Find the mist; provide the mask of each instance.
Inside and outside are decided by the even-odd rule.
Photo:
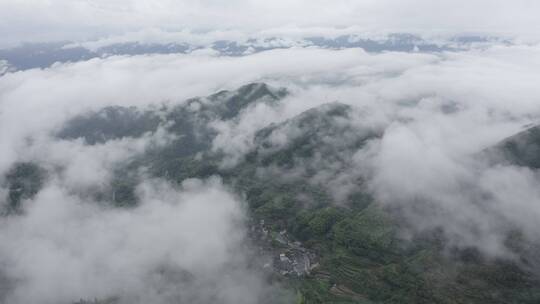
[[[265,285],[261,274],[246,266],[245,261],[250,258],[248,250],[243,251],[245,238],[243,226],[245,218],[240,199],[226,189],[217,178],[206,181],[192,180],[185,181],[179,190],[162,181],[148,181],[137,188],[143,203],[135,209],[122,210],[103,207],[70,194],[53,181],[34,199],[26,204],[25,215],[21,218],[10,218],[2,222],[1,243],[12,245],[2,247],[2,275],[13,281],[14,287],[6,296],[6,303],[64,303],[80,299],[110,299],[121,298],[120,303],[206,303],[214,301],[225,303],[250,303],[263,301],[259,297],[270,291],[270,287]]]
[[[404,31],[429,34],[464,33],[491,33],[506,34],[524,39],[538,39],[537,31],[539,27],[535,12],[539,9],[538,3],[530,0],[508,1],[440,1],[436,4],[427,0],[412,0],[358,1],[342,0],[333,2],[296,0],[292,1],[275,1],[269,3],[253,0],[230,1],[225,5],[216,1],[177,1],[161,0],[150,4],[139,0],[105,1],[100,0],[84,1],[56,1],[52,2],[34,0],[30,1],[6,1],[0,5],[2,36],[6,37],[1,45],[15,45],[22,42],[80,40],[91,40],[154,28],[170,31],[181,31],[187,29],[199,32],[215,31],[219,34],[228,31],[243,33],[287,32],[291,33],[334,32],[347,27],[355,27],[364,32]]]
[[[164,125],[138,138],[120,138],[92,145],[81,139],[61,139],[55,134],[73,117],[111,105],[144,108],[183,105],[188,98],[207,95],[256,81],[287,89],[289,95],[275,104],[260,103],[247,107],[233,120],[214,119],[208,126],[217,134],[210,144],[212,152],[224,155],[218,166],[228,169],[242,162],[251,151],[265,152],[257,136],[260,129],[275,127],[266,149],[283,149],[309,129],[294,120],[308,111],[338,104],[348,105],[347,114],[331,121],[340,128],[326,131],[318,142],[320,150],[309,162],[296,161],[294,171],[268,167],[258,172],[288,179],[303,178],[310,172],[309,183],[329,190],[334,205],[344,207],[350,194],[360,188],[373,196],[378,207],[398,211],[405,224],[400,234],[405,240],[427,231],[442,229],[449,247],[474,248],[491,257],[516,259],[516,253],[506,245],[508,233],[518,231],[534,245],[539,241],[540,193],[537,188],[540,177],[534,168],[496,162],[486,150],[540,121],[540,46],[533,44],[493,44],[486,48],[454,52],[422,53],[386,52],[372,54],[359,49],[332,50],[313,47],[275,50],[229,58],[206,48],[189,54],[114,56],[73,63],[58,63],[48,68],[6,73],[0,77],[0,174],[3,178],[17,163],[37,162],[49,172],[43,187],[34,197],[25,200],[20,214],[0,218],[0,243],[9,245],[0,247],[0,281],[9,286],[1,299],[6,303],[71,303],[80,299],[119,299],[120,303],[260,303],[278,298],[291,299],[289,293],[268,280],[258,261],[249,264],[256,254],[247,237],[249,214],[244,196],[216,176],[174,184],[139,171],[136,195],[140,204],[130,208],[115,208],[87,194],[96,189],[105,192],[119,166],[153,148],[165,146],[175,138]],[[108,16],[105,26],[117,28],[113,17],[124,14],[122,3],[103,4],[91,7]],[[491,21],[465,17],[469,26],[489,27]],[[0,203],[7,205],[8,189],[0,179]],[[348,2],[342,2],[327,17],[334,21]],[[151,25],[169,7],[165,4],[156,15],[143,20]],[[3,4],[21,9],[14,19],[29,14],[20,4]],[[75,4],[60,3],[60,12],[71,11]],[[410,22],[422,26],[437,15]],[[340,156],[332,159],[325,152],[328,146]],[[214,8],[223,6],[208,0],[201,4]],[[269,5],[271,10],[283,9],[284,3]],[[75,14],[57,27],[67,28]],[[136,2],[126,10],[140,10],[140,3]],[[528,13],[516,26],[530,19]],[[350,145],[361,137],[362,145]],[[307,13],[299,20],[308,24]],[[457,17],[449,13],[448,24]],[[304,2],[293,4],[298,11]],[[474,3],[476,11],[486,8]],[[420,1],[426,8],[434,5]],[[236,8],[242,1],[231,3]]]

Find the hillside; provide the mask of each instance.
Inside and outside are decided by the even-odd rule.
[[[233,165],[223,166],[224,153],[211,147],[219,131],[212,127],[212,121],[234,122],[239,120],[242,112],[260,103],[276,108],[289,94],[286,89],[277,89],[262,83],[253,83],[232,91],[222,91],[204,98],[193,98],[179,105],[164,105],[158,109],[110,107],[75,117],[54,135],[61,141],[83,140],[86,145],[98,145],[115,140],[153,135],[161,129],[173,135],[173,140],[164,146],[151,147],[140,155],[126,160],[116,168],[111,185],[92,194],[98,201],[120,208],[132,208],[139,203],[135,187],[143,178],[157,177],[166,179],[178,184],[189,178],[221,177],[226,184],[245,197],[248,208],[251,242],[275,258],[268,279],[282,282],[296,293],[298,303],[505,303],[538,303],[540,299],[540,277],[522,267],[527,261],[516,262],[511,260],[489,258],[474,248],[448,248],[445,244],[445,235],[436,229],[405,241],[398,232],[408,224],[396,212],[379,204],[365,185],[363,175],[350,171],[355,152],[372,140],[380,137],[383,131],[356,122],[363,113],[357,108],[336,102],[322,105],[256,131],[250,150]],[[38,193],[47,174],[40,164],[21,163],[11,169],[5,179],[9,190],[9,212],[14,212],[24,200]],[[533,168],[540,167],[537,157],[540,141],[536,127],[508,139],[499,145],[508,161]],[[278,263],[307,263],[304,270],[293,272]],[[346,185],[343,192],[335,193],[335,185]],[[114,299],[102,303],[114,303]],[[82,301],[76,303],[95,303]]]

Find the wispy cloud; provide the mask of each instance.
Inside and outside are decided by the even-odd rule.
[[[368,31],[382,31],[386,30],[404,32],[493,32],[514,34],[523,37],[537,37],[538,24],[535,13],[539,8],[538,2],[527,0],[509,1],[448,1],[408,0],[361,1],[341,0],[332,2],[299,0],[266,2],[254,0],[244,0],[228,1],[227,6],[217,1],[177,1],[163,0],[150,2],[138,0],[104,1],[100,0],[78,1],[33,1],[6,1],[0,4],[0,33],[4,38],[2,44],[13,44],[21,41],[86,40],[116,34],[152,28],[175,30],[189,29],[202,31],[215,30],[233,30],[243,32],[270,31],[281,29],[288,31],[301,31],[305,28],[326,28],[331,31],[337,28],[356,26]]]
[[[280,124],[307,110],[336,100],[349,105],[365,115],[351,115],[352,130],[362,131],[365,126],[375,126],[381,135],[355,151],[348,151],[348,170],[334,172],[332,164],[322,161],[318,178],[332,177],[331,190],[342,196],[360,176],[381,205],[402,207],[414,231],[442,227],[455,245],[476,246],[494,255],[505,255],[504,236],[508,227],[521,229],[531,239],[539,238],[536,225],[540,213],[536,173],[529,169],[510,166],[488,167],[474,159],[486,148],[539,120],[539,50],[537,46],[495,46],[485,49],[454,53],[425,54],[393,52],[370,54],[361,50],[285,49],[232,58],[203,53],[185,55],[118,56],[13,73],[0,77],[0,172],[2,176],[16,161],[47,160],[53,168],[63,167],[37,196],[28,202],[25,215],[1,219],[0,240],[13,245],[0,249],[4,275],[20,283],[9,296],[15,303],[68,301],[78,297],[104,297],[120,295],[155,302],[157,290],[164,286],[166,295],[204,302],[209,294],[231,303],[256,302],[267,290],[258,274],[236,260],[250,252],[229,250],[241,246],[245,231],[238,223],[245,219],[241,201],[217,181],[190,181],[179,189],[162,182],[148,181],[138,187],[142,205],[128,210],[109,209],[78,195],[76,189],[101,182],[122,157],[141,151],[152,137],[135,140],[120,140],[94,146],[75,141],[63,142],[51,135],[72,116],[109,105],[142,106],[165,103],[179,104],[189,97],[203,95],[225,88],[230,89],[252,81],[266,81],[277,87],[287,87],[291,94],[275,107],[261,105],[249,108],[234,121],[216,121],[212,123],[218,133],[214,148],[223,150],[233,161],[238,161],[253,148],[255,131],[271,123]],[[170,276],[198,288],[182,294],[160,283],[164,276]],[[226,279],[211,276],[227,267],[233,267]],[[327,142],[332,145],[351,137],[338,135]],[[236,299],[236,287],[250,296]],[[176,269],[174,273],[160,271],[161,267]],[[190,281],[188,272],[202,280]],[[199,295],[199,290],[211,290]]]

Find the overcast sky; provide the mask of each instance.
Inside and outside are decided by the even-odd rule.
[[[340,27],[353,27],[367,31],[402,31],[427,33],[442,32],[476,32],[503,33],[528,38],[537,38],[540,26],[538,15],[540,11],[540,2],[533,0],[470,0],[336,0],[332,1],[314,0],[276,0],[272,1],[250,0],[231,0],[227,1],[209,0],[192,1],[184,0],[157,0],[153,1],[137,0],[2,0],[0,4],[0,46],[14,45],[23,41],[86,40],[150,28],[170,30],[235,30],[244,32],[265,31],[276,28],[301,31],[311,27],[335,28]]]
[[[243,56],[224,56],[206,48],[186,54],[113,56],[76,62],[59,62],[47,68],[10,72],[0,76],[0,207],[7,202],[8,190],[1,180],[16,162],[36,162],[53,169],[42,191],[24,203],[25,215],[0,218],[0,243],[12,245],[0,247],[0,274],[14,283],[9,292],[9,303],[67,303],[76,299],[123,295],[127,303],[137,296],[141,303],[167,303],[165,297],[155,293],[165,289],[165,296],[183,296],[190,303],[209,303],[209,296],[218,298],[220,303],[257,303],[275,293],[274,286],[266,286],[262,274],[246,266],[245,260],[254,253],[244,248],[246,227],[242,224],[247,218],[242,193],[234,193],[216,177],[206,180],[190,180],[177,187],[161,180],[146,179],[136,187],[141,206],[131,209],[108,209],[77,193],[105,186],[113,175],[113,166],[157,143],[166,144],[171,137],[159,132],[137,139],[120,139],[91,147],[81,140],[63,141],[52,135],[72,116],[111,105],[146,107],[163,103],[180,104],[192,96],[204,96],[223,89],[233,89],[254,81],[288,88],[291,94],[278,107],[258,106],[245,110],[233,121],[215,121],[210,125],[219,133],[211,148],[222,152],[233,162],[241,159],[253,149],[255,132],[271,124],[279,124],[303,112],[335,100],[370,114],[365,117],[351,115],[350,124],[359,130],[377,127],[385,132],[358,150],[346,155],[347,171],[331,163],[316,169],[319,175],[333,178],[325,183],[334,194],[349,191],[361,176],[378,203],[401,207],[415,232],[443,227],[451,245],[475,246],[489,254],[507,257],[505,242],[507,223],[522,230],[530,240],[540,240],[540,192],[538,171],[512,166],[486,167],[473,161],[477,154],[529,126],[540,124],[540,45],[493,43],[481,48],[464,49],[458,52],[390,52],[368,53],[358,48],[337,50],[312,47],[271,50]],[[26,42],[69,40],[82,41],[114,36],[138,39],[140,33],[151,36],[168,31],[181,31],[172,37],[188,37],[190,30],[210,39],[251,35],[327,35],[346,32],[360,33],[409,32],[428,35],[486,33],[540,41],[540,0],[274,0],[270,1],[250,0],[0,0],[0,48]],[[201,278],[200,285],[185,289],[153,276],[161,268],[186,270]],[[294,137],[296,129],[281,128],[286,141]],[[419,197],[436,208],[416,208]],[[339,140],[349,141],[348,137],[331,138],[339,148]],[[0,75],[7,63],[0,61]],[[487,207],[478,208],[478,200]]]

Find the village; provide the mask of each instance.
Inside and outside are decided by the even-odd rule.
[[[251,226],[250,234],[253,239],[258,245],[260,250],[269,255],[267,262],[263,264],[263,268],[283,276],[295,276],[300,277],[310,275],[313,270],[319,266],[317,255],[304,247],[301,242],[292,240],[292,237],[284,230],[277,232],[271,231],[265,224],[265,220],[261,220]]]

